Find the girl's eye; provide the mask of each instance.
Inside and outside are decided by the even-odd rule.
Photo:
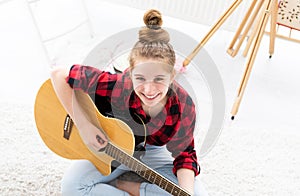
[[[136,80],[141,81],[145,81],[145,78],[141,77],[137,77]]]
[[[161,82],[165,79],[163,78],[156,78],[155,77],[154,82]]]

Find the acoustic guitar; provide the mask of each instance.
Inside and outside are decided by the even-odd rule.
[[[35,122],[39,133],[42,139],[49,149],[60,156],[69,159],[86,159],[93,163],[98,170],[104,175],[109,175],[111,172],[111,163],[114,160],[126,166],[149,182],[157,185],[171,194],[177,196],[187,196],[191,194],[146,165],[133,156],[135,145],[135,139],[131,128],[126,123],[119,119],[105,116],[100,113],[89,95],[81,91],[74,91],[76,99],[90,122],[101,130],[107,137],[109,141],[105,148],[100,151],[94,150],[84,143],[76,126],[74,125],[72,120],[63,107],[58,99],[54,90],[50,79],[48,79],[41,86],[37,94],[34,107]]]

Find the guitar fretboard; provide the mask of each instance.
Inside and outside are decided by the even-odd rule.
[[[186,191],[160,174],[144,164],[140,161],[132,156],[123,151],[111,143],[109,142],[105,149],[105,153],[126,166],[130,169],[138,174],[150,182],[157,185],[171,194],[177,196],[190,196],[190,194]]]

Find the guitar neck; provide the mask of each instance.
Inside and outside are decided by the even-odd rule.
[[[131,156],[116,146],[109,142],[105,149],[105,153],[126,166],[130,169],[138,174],[150,182],[157,185],[171,194],[177,196],[189,196],[192,194],[190,194],[186,191],[160,174],[144,164],[140,161],[132,156]]]

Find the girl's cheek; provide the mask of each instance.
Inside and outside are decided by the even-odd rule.
[[[140,85],[137,84],[135,85],[133,85],[134,90],[137,91],[141,91],[143,89],[143,85],[139,84]]]

